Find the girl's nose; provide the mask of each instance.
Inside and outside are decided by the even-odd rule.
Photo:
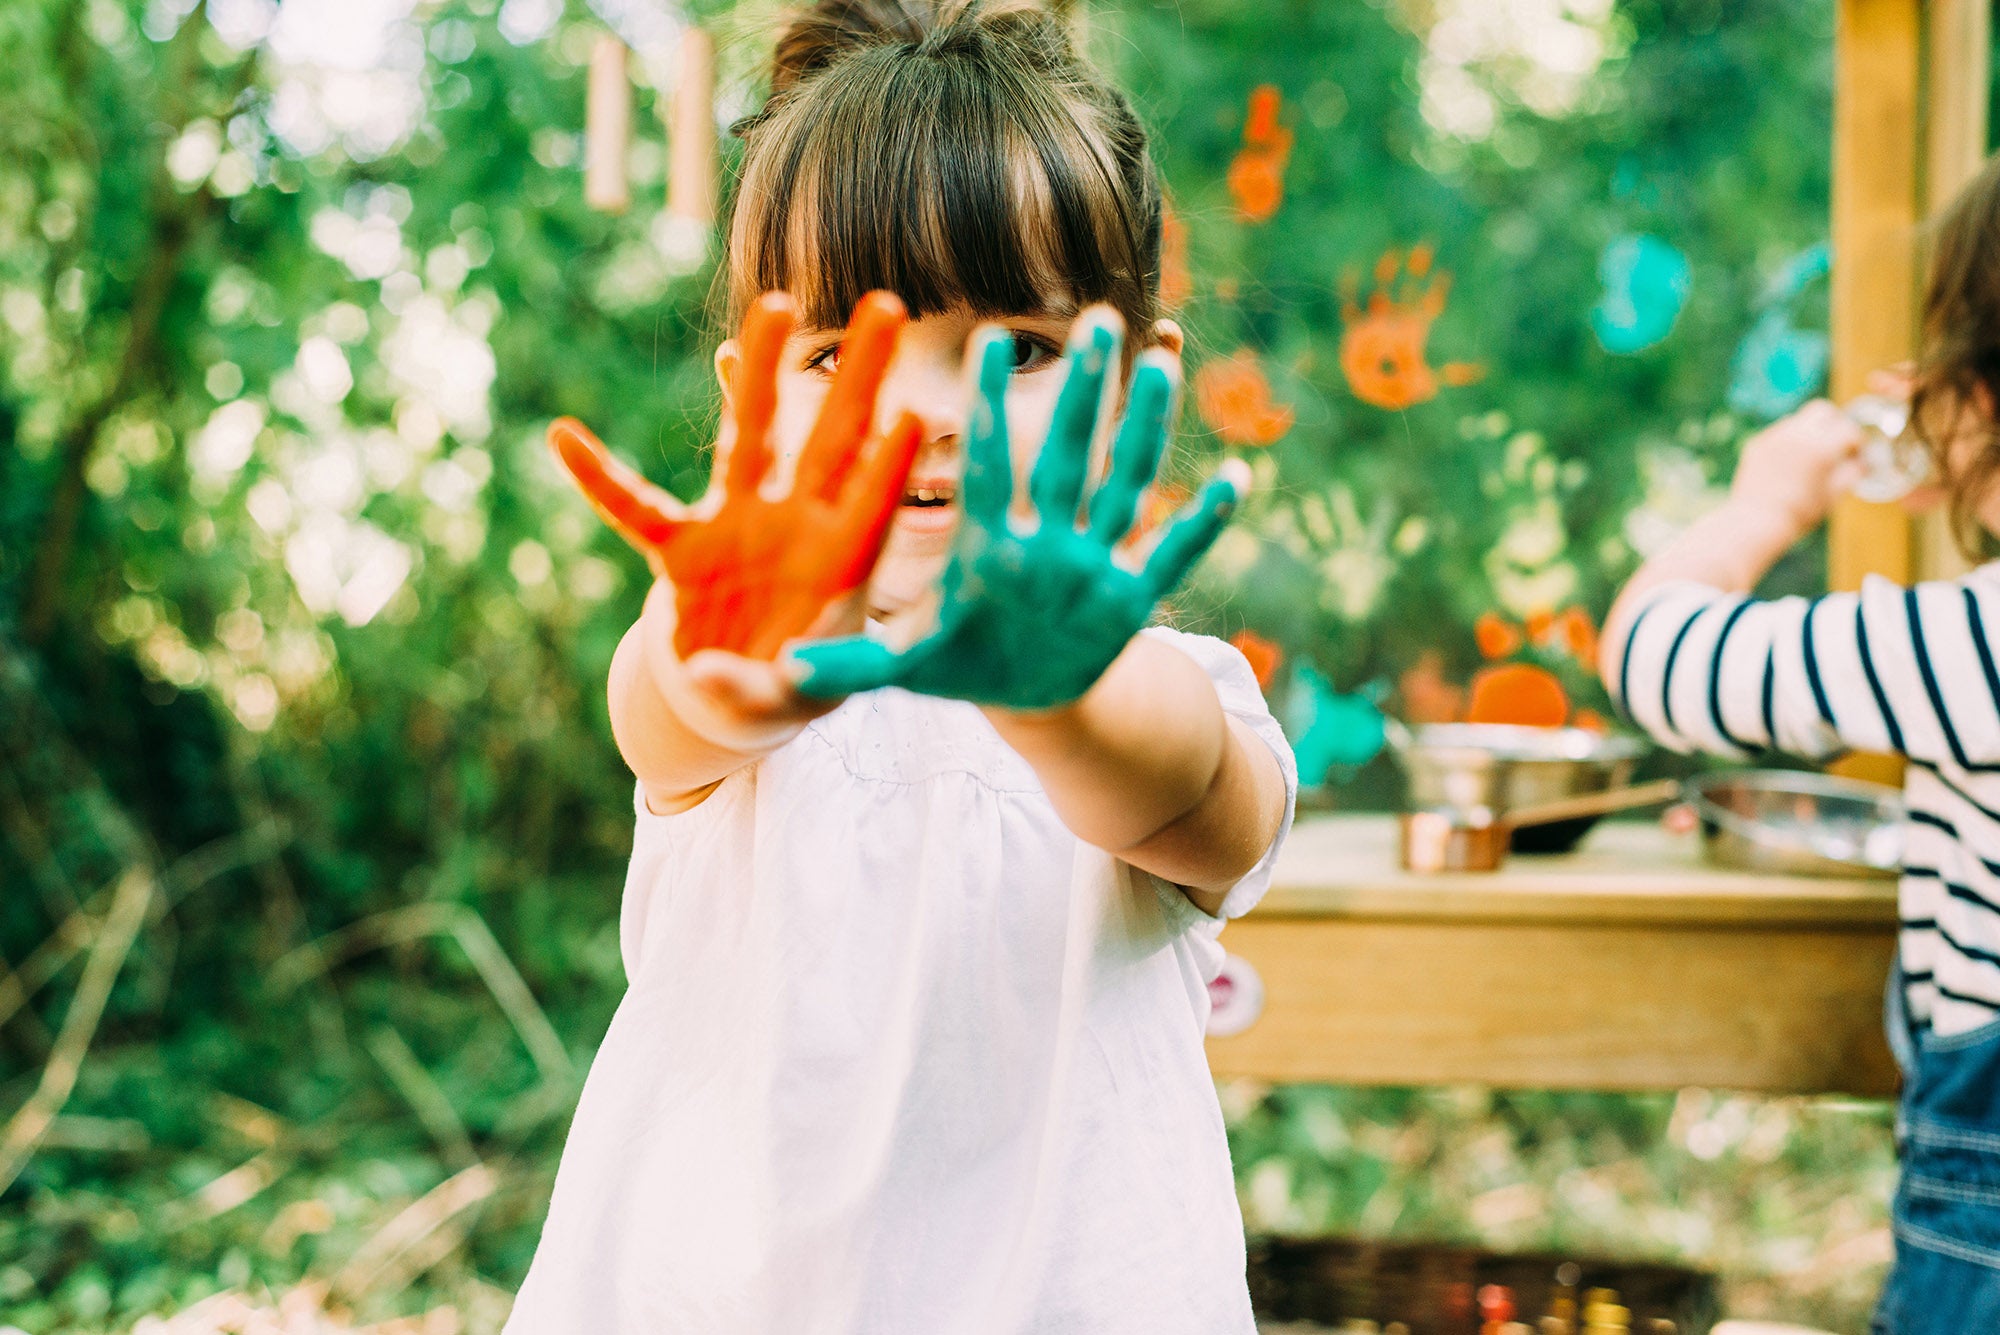
[[[925,444],[944,443],[962,433],[966,408],[964,401],[965,388],[960,368],[937,355],[912,355],[906,340],[904,354],[897,357],[885,379],[877,401],[877,430],[886,430],[905,413],[913,414],[921,424]]]

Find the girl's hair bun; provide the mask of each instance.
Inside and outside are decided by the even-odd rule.
[[[901,46],[914,52],[978,38],[1010,39],[1069,55],[1067,36],[1060,21],[1034,0],[820,0],[794,13],[775,44],[771,76],[772,100],[779,100],[802,81],[846,55],[877,46]]]

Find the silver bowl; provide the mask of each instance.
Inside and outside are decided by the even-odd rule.
[[[1491,724],[1434,724],[1392,729],[1392,740],[1409,782],[1408,810],[1443,810],[1474,824],[1503,817],[1508,811],[1626,785],[1645,745],[1635,738],[1572,728],[1544,728]],[[1597,818],[1591,817],[1516,830],[1513,847],[1519,852],[1557,852],[1572,849]]]
[[[1748,771],[1708,775],[1689,783],[1690,796],[1702,823],[1705,856],[1718,865],[1789,875],[1894,877],[1901,872],[1907,810],[1898,789],[1816,773],[1784,771]]]

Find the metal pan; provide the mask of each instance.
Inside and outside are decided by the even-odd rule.
[[[1438,810],[1403,813],[1399,825],[1401,862],[1405,869],[1421,872],[1498,870],[1510,851],[1522,851],[1519,832],[1561,823],[1581,822],[1587,827],[1602,815],[1677,802],[1684,795],[1680,782],[1665,780],[1643,785],[1609,790],[1516,808],[1498,816],[1469,821]]]
[[[1470,821],[1433,810],[1404,814],[1400,823],[1402,865],[1417,872],[1495,870],[1503,863],[1515,830],[1680,801],[1692,806],[1701,824],[1704,857],[1714,865],[1778,875],[1893,877],[1900,873],[1907,811],[1898,790],[1813,772],[1749,771],[1707,775],[1683,784],[1670,780],[1536,804]]]
[[[1746,771],[1706,775],[1688,783],[1688,798],[1701,820],[1705,857],[1716,865],[1787,875],[1894,877],[1899,874],[1903,856],[1907,809],[1897,789],[1818,773],[1787,771]]]

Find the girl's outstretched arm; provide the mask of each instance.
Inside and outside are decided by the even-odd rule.
[[[1134,638],[1093,686],[1075,702],[1047,712],[984,711],[997,732],[1032,765],[1062,819],[1078,837],[1182,888],[1200,909],[1215,916],[1229,887],[1257,863],[1276,836],[1285,812],[1287,783],[1267,743],[1224,713],[1210,677],[1198,664],[1170,644],[1143,635]]]
[[[789,487],[774,495],[766,484],[778,462],[771,437],[780,356],[796,314],[791,298],[774,292],[752,306],[741,336],[741,356],[707,497],[685,507],[617,459],[580,423],[565,418],[550,427],[550,445],[603,518],[648,560],[657,577],[642,614],[615,653],[607,689],[614,736],[655,812],[670,813],[697,804],[725,776],[788,740],[810,719],[835,707],[837,698],[805,699],[773,660],[790,639],[859,628],[863,588],[879,554],[922,436],[918,422],[906,414],[879,437],[871,432],[877,396],[906,314],[898,298],[873,292],[858,304],[845,338],[849,350],[798,457]]]

